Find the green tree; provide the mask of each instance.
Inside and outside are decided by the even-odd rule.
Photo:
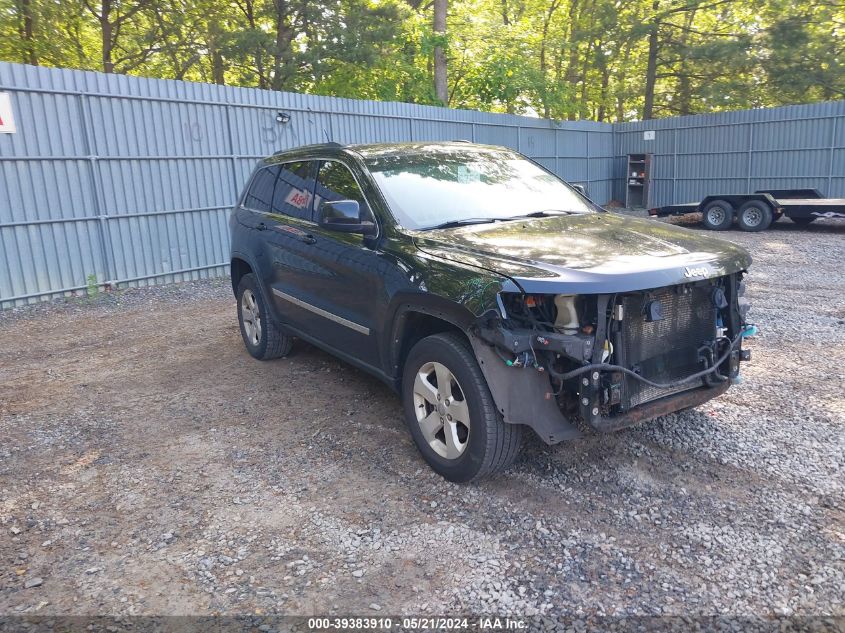
[[[536,115],[556,119],[626,120],[845,98],[845,4],[833,0],[450,0],[177,0],[0,0],[0,59],[17,62],[351,97],[392,100]]]

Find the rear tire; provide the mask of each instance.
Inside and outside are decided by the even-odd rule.
[[[770,206],[765,202],[758,200],[752,200],[743,204],[737,212],[737,220],[738,224],[743,231],[752,232],[757,232],[765,230],[772,224],[773,214]]]
[[[259,360],[269,360],[286,356],[292,348],[292,338],[281,331],[272,319],[266,302],[254,274],[250,273],[243,276],[240,280],[237,291],[237,310],[241,334],[247,351],[255,358]]]
[[[707,229],[720,231],[725,230],[731,227],[734,217],[734,208],[727,200],[713,200],[706,205],[702,210],[702,222]]]
[[[442,333],[422,339],[409,352],[403,371],[402,395],[406,421],[417,448],[434,471],[452,482],[468,482],[502,471],[513,462],[521,446],[522,426],[505,423],[497,408],[474,354],[466,341],[457,333]]]
[[[805,217],[794,217],[790,218],[792,222],[799,226],[807,226],[818,218],[815,216],[807,216]]]

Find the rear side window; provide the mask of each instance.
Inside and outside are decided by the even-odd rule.
[[[303,219],[311,220],[311,205],[314,185],[312,160],[267,166],[257,172],[245,197],[244,206],[257,211],[280,214]]]
[[[255,211],[266,212],[270,212],[272,207],[273,193],[278,173],[278,170],[276,166],[261,168],[255,175],[252,180],[244,200],[244,206]]]
[[[342,163],[331,161],[321,163],[317,183],[314,208],[319,209],[320,204],[325,201],[354,200],[358,202],[361,210],[369,214],[369,210],[365,198],[358,184],[350,170]]]

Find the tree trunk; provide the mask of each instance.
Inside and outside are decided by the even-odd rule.
[[[212,79],[215,84],[221,85],[225,85],[223,57],[219,50],[215,47],[211,54],[212,58]]]
[[[448,105],[447,61],[445,51],[442,43],[438,42],[434,49],[434,80],[435,94],[438,100],[444,105]],[[433,30],[436,37],[441,38],[445,37],[446,33],[446,26],[447,8],[448,0],[434,0],[434,9]]]
[[[21,0],[19,9],[22,20],[19,30],[19,34],[24,44],[24,49],[22,59],[23,63],[27,63],[33,65],[38,65],[38,59],[35,47],[33,20],[33,13],[31,4],[31,0]]]
[[[601,76],[601,85],[600,90],[599,103],[596,115],[596,120],[600,122],[605,121],[607,108],[606,107],[608,96],[608,92],[610,73],[607,57],[599,45],[598,47],[597,62]]]
[[[112,25],[110,18],[112,4],[112,0],[102,0],[101,5],[101,11],[98,17],[101,30],[102,56],[103,73],[113,73],[114,67],[112,56],[113,41],[112,36]]]
[[[258,88],[265,89],[268,87],[264,67],[263,51],[261,46],[257,46],[254,53],[255,65],[256,72],[258,76]],[[255,8],[252,0],[245,0],[244,4],[241,8],[248,22],[250,29],[254,34],[257,30]]]
[[[287,77],[290,71],[289,65],[291,61],[291,46],[293,38],[293,31],[288,25],[286,21],[288,10],[283,0],[275,0],[274,5],[276,9],[276,31],[272,84],[272,89],[277,90],[282,90],[285,86]]]
[[[616,84],[616,122],[621,122],[625,120],[625,103],[626,89],[627,71],[632,50],[634,44],[634,40],[628,39],[625,44],[624,51],[620,65],[614,80]]]
[[[591,68],[591,57],[593,53],[594,43],[590,40],[584,57],[583,64],[580,76],[581,88],[581,95],[579,107],[579,118],[584,118],[585,114],[588,110],[587,102],[589,81],[589,72]]]
[[[678,85],[678,115],[687,115],[691,113],[692,95],[690,73],[690,66],[688,62],[688,53],[689,33],[694,21],[696,9],[694,8],[688,12],[684,22],[685,26],[680,38],[680,45],[681,61],[679,70]]]
[[[579,0],[571,0],[568,17],[570,26],[567,58],[568,58],[566,71],[564,80],[571,96],[578,79],[578,41],[580,34],[578,24],[580,8]],[[567,119],[572,120],[576,120],[576,112],[570,109],[567,115]]]
[[[649,31],[647,65],[645,83],[645,89],[643,113],[643,120],[653,119],[654,97],[659,49],[659,35],[660,21],[657,16],[657,12],[659,8],[659,0],[654,0],[652,7],[654,13]]]
[[[542,31],[541,44],[539,56],[540,72],[543,82],[543,117],[547,119],[550,118],[550,106],[548,102],[548,98],[546,86],[547,70],[548,65],[547,60],[547,48],[548,34],[550,23],[559,4],[558,0],[553,0],[550,5],[544,17]]]
[[[206,40],[208,49],[208,53],[211,60],[211,77],[214,84],[221,85],[225,85],[225,68],[223,55],[220,49],[220,45],[222,30],[220,23],[215,18],[209,23]]]

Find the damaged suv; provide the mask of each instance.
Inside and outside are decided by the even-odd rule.
[[[738,378],[740,362],[750,359],[741,342],[747,332],[743,277],[752,260],[744,249],[705,234],[607,212],[542,167],[510,149],[459,142],[344,146],[327,143],[278,153],[258,163],[231,217],[231,276],[243,340],[250,355],[263,361],[288,354],[294,337],[301,338],[379,377],[401,393],[406,421],[417,447],[433,469],[451,481],[468,481],[504,469],[517,455],[525,426],[550,445],[579,436],[583,430],[614,431],[651,418],[698,405],[721,394]]]

